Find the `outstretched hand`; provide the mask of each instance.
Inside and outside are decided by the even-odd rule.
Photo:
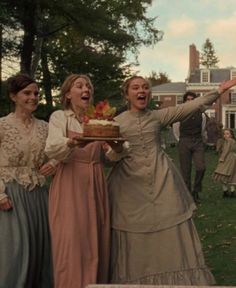
[[[223,81],[219,86],[218,91],[221,95],[223,93],[232,87],[236,85],[236,78],[235,78],[231,80]]]

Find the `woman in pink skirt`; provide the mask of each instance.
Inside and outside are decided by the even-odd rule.
[[[78,135],[82,133],[82,125],[81,120],[84,114],[92,100],[93,94],[93,87],[89,78],[85,75],[71,74],[64,82],[61,88],[61,103],[65,109],[54,112],[51,116],[49,123],[49,133],[46,145],[46,152],[49,157],[58,159],[61,163],[51,184],[49,200],[49,219],[52,239],[53,259],[54,276],[56,288],[83,288],[90,284],[107,282],[109,255],[109,209],[107,191],[102,161],[101,160],[103,152],[103,143],[96,141],[85,144],[78,140]]]

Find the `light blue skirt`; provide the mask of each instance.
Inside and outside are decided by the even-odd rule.
[[[37,187],[33,190],[29,191],[15,181],[6,185],[6,193],[10,198],[13,203],[13,209],[9,211],[0,211],[0,288],[49,288],[53,287],[51,255],[48,219],[48,192],[46,187]]]

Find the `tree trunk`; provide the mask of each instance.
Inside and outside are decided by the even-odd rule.
[[[35,25],[35,15],[36,17],[35,8],[35,4],[33,1],[29,3],[25,3],[24,9],[23,26],[24,33],[23,38],[23,42],[21,52],[21,54],[20,69],[22,73],[26,73],[32,76],[31,66],[32,62],[32,57],[34,49],[34,41],[36,32]]]
[[[51,108],[53,107],[53,103],[51,89],[51,77],[50,72],[48,66],[48,61],[46,51],[42,51],[41,56],[41,61],[43,77],[43,85],[45,93],[45,97],[46,103],[49,108]]]
[[[39,62],[41,58],[41,52],[44,39],[42,32],[43,30],[43,13],[40,6],[40,2],[37,0],[36,3],[35,10],[36,8],[35,13],[37,20],[35,24],[37,37],[35,38],[34,43],[34,52],[32,56],[31,69],[31,74],[34,78],[34,76],[37,70]]]

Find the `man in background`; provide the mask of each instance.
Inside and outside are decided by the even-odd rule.
[[[205,171],[205,159],[204,154],[206,138],[206,115],[199,110],[193,114],[188,118],[182,121],[173,124],[173,132],[178,142],[179,155],[180,167],[183,178],[187,186],[196,203],[200,201],[199,193],[202,189],[202,183]],[[197,96],[194,92],[188,91],[183,95],[183,102],[190,101],[196,98]],[[191,182],[192,176],[192,162],[194,163],[195,169],[195,174],[193,186]]]

